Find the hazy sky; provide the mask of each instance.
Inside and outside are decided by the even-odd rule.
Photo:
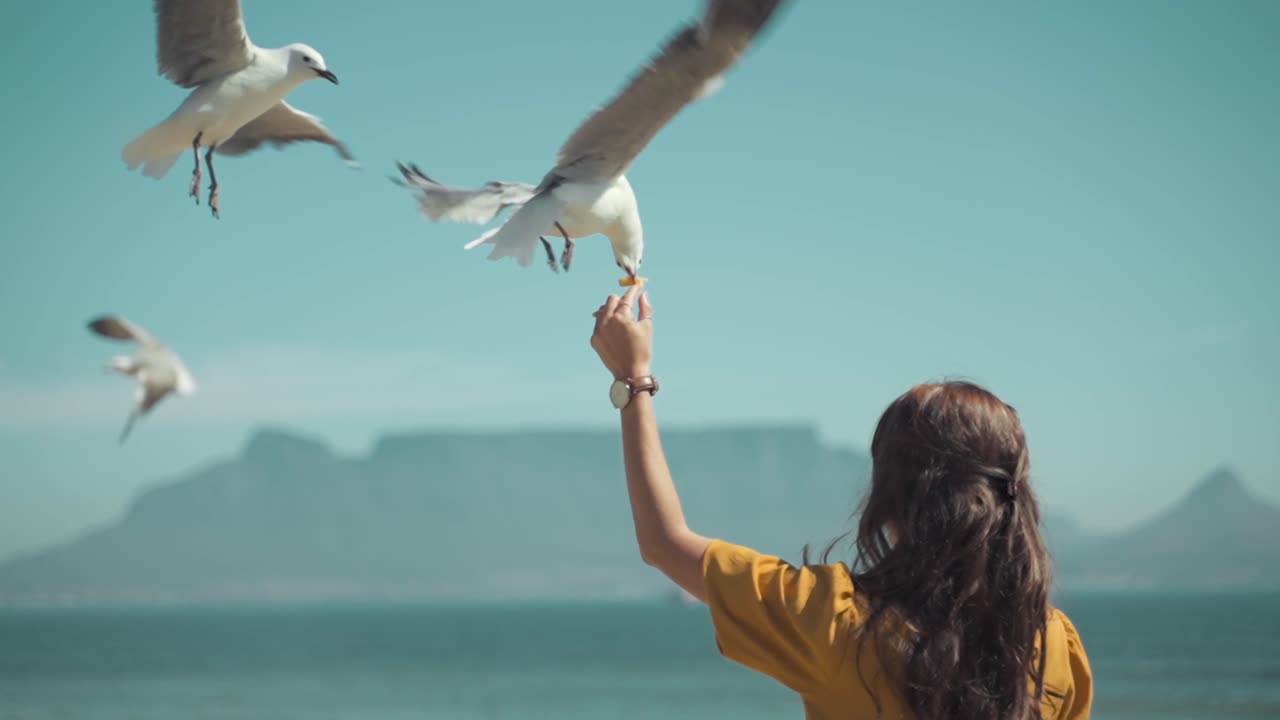
[[[642,207],[658,338],[659,416],[669,425],[809,419],[832,441],[863,448],[884,405],[915,381],[958,375],[984,382],[1020,410],[1029,431],[1036,482],[1047,505],[1095,527],[1122,527],[1166,506],[1215,465],[1231,462],[1262,495],[1280,499],[1280,286],[1280,3],[1175,1],[923,4],[799,0],[734,71],[719,95],[688,109],[659,135],[629,173]],[[0,270],[0,558],[113,519],[143,486],[237,451],[255,425],[294,426],[356,453],[379,433],[423,428],[614,427],[605,374],[587,344],[593,311],[619,277],[603,237],[582,241],[570,274],[489,261],[460,247],[483,227],[428,224],[386,176],[402,158],[451,183],[540,179],[562,141],[700,4],[558,0],[549,3],[296,0],[245,1],[250,38],[266,47],[304,40],[320,50],[342,84],[308,83],[289,98],[344,138],[367,169],[350,171],[323,145],[221,159],[222,221],[188,200],[189,157],[160,182],[125,171],[120,148],[179,104],[185,94],[156,75],[151,2],[26,3],[0,30],[6,90],[0,228],[6,259]],[[84,322],[100,312],[124,313],[183,353],[201,385],[198,396],[164,401],[122,448],[114,443],[135,391],[101,367],[120,348],[87,333]],[[601,482],[621,482],[620,466],[603,468]]]

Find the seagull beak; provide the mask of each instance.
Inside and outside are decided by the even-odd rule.
[[[336,75],[329,70],[325,69],[326,70],[316,70],[317,75],[331,82],[336,85],[339,84],[338,80]]]

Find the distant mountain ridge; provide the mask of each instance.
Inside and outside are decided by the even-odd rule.
[[[1084,586],[1189,588],[1280,587],[1280,545],[1275,538],[1280,526],[1280,510],[1250,495],[1235,470],[1222,466],[1208,475],[1172,508],[1132,530],[1088,543],[1058,560],[1058,571],[1064,583]]]
[[[323,442],[269,428],[253,434],[240,455],[142,492],[119,522],[62,545],[0,565],[0,602],[220,602],[225,601],[650,595],[667,591],[667,581],[638,560],[628,506],[617,432],[426,433],[385,437],[363,458],[337,456]],[[797,559],[804,542],[822,543],[841,532],[866,481],[867,459],[854,451],[823,446],[813,427],[774,426],[664,432],[664,449],[680,483],[685,511],[706,532],[765,547]]]
[[[0,565],[0,604],[237,602],[637,596],[669,594],[668,581],[641,563],[634,545],[617,432],[416,433],[384,437],[363,457],[341,457],[320,441],[285,430],[265,429],[251,435],[241,454],[144,491],[118,522],[60,545]],[[664,446],[687,514],[700,531],[798,560],[805,542],[819,549],[846,529],[866,483],[868,459],[852,450],[824,445],[808,426],[767,426],[664,432]],[[1096,536],[1080,531],[1068,517],[1050,514],[1045,522],[1061,589],[1107,586],[1234,587],[1280,584],[1280,550],[1269,538],[1280,523],[1280,511],[1251,498],[1234,472],[1217,470],[1171,510],[1124,534]]]

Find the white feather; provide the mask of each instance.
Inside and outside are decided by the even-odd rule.
[[[543,192],[522,205],[504,224],[495,230],[488,231],[464,247],[471,249],[482,244],[494,244],[493,248],[488,257],[489,260],[498,260],[505,257],[514,257],[520,266],[526,267],[532,264],[534,254],[540,241],[539,237],[555,224],[565,207],[565,203],[553,192]]]

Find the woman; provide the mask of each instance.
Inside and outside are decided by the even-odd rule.
[[[1027,445],[1015,411],[985,390],[969,383],[921,384],[895,400],[881,417],[871,442],[872,478],[857,533],[853,567],[837,564],[791,566],[778,558],[697,534],[687,526],[660,444],[652,398],[658,387],[651,373],[652,310],[645,294],[638,295],[639,320],[632,317],[637,286],[622,296],[611,296],[597,311],[591,344],[615,379],[609,395],[620,410],[627,482],[641,558],[709,606],[719,651],[728,658],[770,676],[801,695],[808,718],[894,718],[970,720],[1088,717],[1092,698],[1091,672],[1080,637],[1067,617],[1048,603],[1051,569],[1040,532],[1037,502],[1030,486]]]

